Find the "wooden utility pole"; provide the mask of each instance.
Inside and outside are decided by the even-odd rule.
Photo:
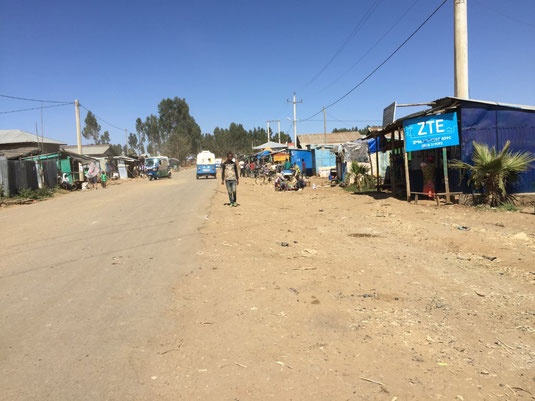
[[[467,0],[454,0],[454,56],[455,58],[454,67],[455,84],[454,97],[469,98],[468,63],[468,50],[467,27]]]
[[[124,155],[126,156],[128,148],[128,137],[127,130],[125,127],[125,142],[126,140],[125,149]]]
[[[327,142],[327,136],[326,121],[325,106],[323,106],[323,111],[324,127],[324,143],[326,146]]]

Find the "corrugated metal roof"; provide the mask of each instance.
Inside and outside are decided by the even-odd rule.
[[[447,97],[434,101],[436,102],[440,102],[445,100],[446,99],[452,99],[469,102],[485,104],[494,105],[504,107],[520,109],[525,110],[535,111],[535,106],[527,105],[521,105],[505,103],[493,101],[487,101],[474,99],[470,99],[455,97]]]
[[[37,154],[41,151],[38,147],[21,147],[19,148],[4,150],[0,150],[0,155],[7,157],[9,159],[17,159],[21,157],[24,157],[32,155]]]
[[[37,138],[36,134],[30,133],[20,130],[0,130],[0,144],[21,143],[37,143]],[[39,136],[39,142],[50,144],[64,145],[65,143],[61,142],[45,137]]]
[[[339,144],[347,142],[351,142],[361,138],[363,136],[357,131],[350,131],[348,132],[343,132],[331,133],[323,134],[325,133],[313,134],[304,134],[298,135],[298,139],[301,146],[304,147],[308,145],[336,144]]]
[[[107,144],[98,144],[94,145],[82,145],[82,154],[87,155],[99,155],[104,154],[108,151],[110,150],[111,145]],[[62,147],[69,151],[74,153],[78,153],[77,149],[77,145],[71,145],[67,146]]]
[[[271,141],[270,141],[261,145],[253,147],[253,149],[264,149],[268,148],[275,149],[286,148],[287,146],[287,145],[283,143],[279,143]]]

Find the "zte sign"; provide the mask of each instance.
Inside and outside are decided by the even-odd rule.
[[[405,151],[414,151],[437,148],[459,145],[459,139],[457,123],[457,112],[432,116],[417,118],[404,121],[405,143]]]

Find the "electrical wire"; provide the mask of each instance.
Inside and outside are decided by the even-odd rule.
[[[343,95],[324,108],[327,109],[333,106],[342,100],[354,91],[364,83],[372,76],[385,64],[411,39],[415,36],[426,23],[441,9],[448,0],[443,0],[441,4],[421,23],[415,31],[404,41],[386,58],[373,70],[364,78]],[[313,114],[307,118],[300,121],[306,121],[311,119],[322,112],[323,108],[317,112]]]
[[[524,24],[533,28],[535,28],[535,25],[528,22],[506,14],[494,8],[490,7],[488,7],[488,5],[483,2],[479,0],[476,0],[476,3],[480,5],[481,7],[493,12],[503,17],[511,20],[518,23]]]
[[[403,14],[398,18],[396,18],[396,23],[391,26],[365,53],[349,67],[346,71],[341,74],[333,81],[321,90],[320,92],[323,92],[331,87],[338,82],[358,65],[372,50],[376,48],[379,43],[389,34],[394,30],[408,13],[412,10],[419,0],[415,0]]]
[[[365,13],[363,17],[357,24],[349,35],[343,42],[334,54],[318,73],[308,82],[306,83],[305,87],[309,86],[312,83],[319,77],[336,58],[347,45],[356,35],[360,30],[369,17],[371,16],[378,6],[381,0],[375,0],[373,2]]]
[[[74,104],[74,102],[61,101],[49,100],[44,100],[28,98],[12,96],[8,95],[0,94],[0,97],[19,100],[30,101],[44,103],[57,103],[70,104]]]
[[[48,108],[57,107],[62,106],[71,105],[74,103],[65,103],[61,104],[58,104],[46,106],[30,108],[7,111],[4,111],[0,112],[0,114],[5,114],[21,112],[35,110],[43,109]]]
[[[354,122],[352,123],[361,122],[378,122],[383,120],[372,119],[368,120],[335,120],[325,119],[327,120],[319,119],[311,119],[309,120],[300,120],[296,122],[324,122],[322,121],[331,122]]]
[[[99,117],[93,112],[85,106],[80,103],[80,106],[86,110],[86,111],[90,112],[94,115],[96,119],[116,129],[123,131],[125,130],[125,128],[121,128]]]

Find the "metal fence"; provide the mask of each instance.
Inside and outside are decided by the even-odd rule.
[[[58,168],[55,160],[45,160],[37,162],[33,161],[17,160],[8,160],[4,157],[0,157],[0,189],[5,197],[19,193],[23,189],[28,189],[35,190],[43,186],[47,186],[51,188],[55,187],[57,184]]]

